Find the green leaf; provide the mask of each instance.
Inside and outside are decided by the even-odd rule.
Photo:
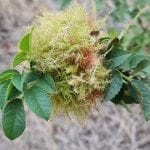
[[[12,78],[13,75],[17,73],[17,71],[15,70],[10,70],[12,69],[8,70],[7,70],[1,73],[0,76],[0,83],[1,83],[7,80]]]
[[[110,50],[111,48],[115,48],[118,47],[120,40],[119,39],[115,37],[110,43],[108,46],[107,50]],[[111,51],[111,52],[112,52],[113,51]],[[110,54],[110,53],[109,52],[109,54]]]
[[[133,55],[135,54],[131,55],[119,68],[121,69],[128,70],[134,69],[138,64],[139,63],[146,58],[144,57],[146,56],[137,55]]]
[[[112,78],[112,80],[110,84],[106,90],[105,96],[104,99],[107,100],[111,100],[118,94],[121,89],[123,84],[123,80],[121,74],[117,71],[113,71]]]
[[[54,93],[56,92],[56,88],[53,78],[48,74],[40,74],[33,72],[29,72],[31,73],[26,74],[25,81],[27,83],[34,82],[34,84],[35,84],[41,88],[48,93]]]
[[[39,77],[36,82],[38,82],[36,84],[42,88],[44,90],[49,93],[55,93],[56,91],[56,89],[54,81],[52,77],[48,74],[43,74],[45,75],[39,76]]]
[[[133,51],[131,56],[120,66],[119,67],[119,68],[127,71],[128,70],[130,70],[136,68],[139,63],[144,60],[149,60],[149,57],[145,55],[144,50],[142,49],[139,50],[138,48],[136,51]]]
[[[25,80],[24,78],[25,81],[23,82],[29,83],[34,81],[39,78],[39,74],[38,76],[37,73],[31,71],[31,72],[26,73],[25,76]]]
[[[32,41],[32,33],[34,29],[34,26],[33,26],[30,33],[28,33],[22,37],[22,38],[19,42],[18,46],[21,52],[27,52],[31,49]]]
[[[145,75],[150,77],[150,65],[148,66],[143,69],[142,70],[142,71]]]
[[[120,104],[120,103],[122,99],[124,94],[124,90],[123,85],[120,91],[119,91],[111,101],[112,103],[116,104]]]
[[[27,104],[30,109],[37,115],[42,118],[46,120],[48,120],[50,116],[52,108],[52,106],[49,95],[43,90],[39,87],[37,86],[33,86],[29,89],[25,89],[24,93],[24,97]]]
[[[130,83],[129,82],[127,86],[128,90],[128,96],[127,94],[125,95],[124,96],[124,101],[129,104],[134,103],[139,103],[138,97],[139,97],[137,93],[136,88]]]
[[[150,87],[150,75],[149,77],[143,78],[140,80],[149,87]]]
[[[113,19],[116,21],[123,21],[128,18],[130,17],[130,12],[129,7],[127,1],[115,0],[113,1],[115,6],[116,6],[116,8],[112,13]]]
[[[102,44],[108,42],[110,39],[110,37],[102,37],[104,38],[100,38],[98,42],[100,43],[98,44]]]
[[[7,102],[8,101],[12,100],[18,97],[21,93],[21,92],[16,89],[13,85],[11,81],[12,80],[8,80],[6,81],[2,84],[0,86],[0,107],[3,111],[3,109]]]
[[[5,104],[6,99],[7,101],[7,90],[10,83],[10,80],[7,80],[9,81],[5,81],[1,86],[0,84],[0,109],[4,109],[3,108]]]
[[[134,71],[134,73],[136,73],[143,70],[145,68],[149,66],[150,66],[150,60],[144,60],[140,62],[137,66]]]
[[[109,30],[108,28],[108,33],[110,38],[113,39],[117,37],[118,35],[118,33],[115,29],[111,28]]]
[[[144,60],[149,60],[150,58],[145,56],[137,55],[133,57],[132,58],[130,62],[130,67],[131,65],[130,69],[133,68],[135,68],[138,64]]]
[[[24,36],[23,37],[19,42],[19,49],[22,51],[26,52],[30,50],[30,39],[31,33],[29,33]]]
[[[21,99],[16,99],[8,103],[4,109],[2,116],[2,124],[5,135],[11,140],[13,140],[20,136],[24,131],[25,129],[26,124],[25,121],[25,113]]]
[[[23,90],[24,76],[22,75],[18,72],[12,77],[12,83],[16,88],[17,89],[20,91],[24,91]]]
[[[27,60],[27,53],[23,51],[19,53],[18,53],[15,57],[13,61],[13,67],[15,67],[24,61]]]
[[[138,104],[138,101],[133,99],[133,97],[128,95],[124,95],[123,98],[124,103],[129,104]]]
[[[15,99],[19,97],[20,94],[21,96],[21,93],[23,93],[16,89],[16,88],[12,83],[11,81],[10,83],[7,90],[7,101],[9,101]]]
[[[143,83],[142,81],[138,80],[133,80],[132,83],[135,87],[137,91],[138,97],[139,100],[141,105],[144,112],[145,119],[148,121],[149,119],[150,121],[150,88]]]
[[[72,0],[63,0],[58,2],[61,2],[61,8],[65,8],[71,1]]]
[[[129,58],[130,55],[131,57],[131,53],[129,53],[123,50],[119,49],[114,49],[111,53],[111,55],[109,59],[108,58],[108,63],[111,68],[114,68],[119,66]]]

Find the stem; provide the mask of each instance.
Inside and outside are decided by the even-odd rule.
[[[122,77],[128,81],[129,82],[131,82],[132,77],[128,77],[124,75],[124,74],[118,70],[116,70],[120,72],[119,73],[123,76]]]
[[[126,76],[121,72],[120,72],[122,76],[126,81],[131,82],[131,79],[134,77],[132,76],[128,77]]]
[[[140,15],[142,15],[146,10],[150,8],[149,6],[147,6],[143,8],[133,19],[133,20],[130,21],[128,25],[120,34],[118,38],[121,39],[122,39],[125,34],[126,34],[130,27],[130,26],[134,24],[134,21],[138,19]]]
[[[126,103],[125,103],[122,99],[120,103],[130,114],[132,112]]]

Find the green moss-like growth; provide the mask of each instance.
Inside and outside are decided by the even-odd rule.
[[[89,17],[86,11],[83,7],[76,3],[75,3],[67,9],[63,11],[53,14],[55,13],[44,12],[42,16],[38,18],[38,19],[34,26],[34,30],[32,32],[32,44],[31,49],[28,54],[28,60],[34,62],[34,69],[44,73],[50,73],[54,79],[58,92],[54,95],[50,95],[53,102],[54,113],[64,113],[68,115],[73,114],[78,118],[86,116],[92,106],[102,99],[104,90],[108,82],[109,71],[103,66],[103,62],[104,56],[100,54],[102,48],[103,50],[104,45],[98,43],[99,40],[107,35],[104,31],[104,19],[98,20],[98,21],[91,17]]]

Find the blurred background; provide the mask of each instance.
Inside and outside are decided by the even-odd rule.
[[[93,110],[84,125],[80,125],[74,122],[71,122],[60,117],[46,122],[37,117],[27,109],[27,127],[22,137],[14,141],[9,141],[4,135],[0,125],[0,150],[72,150],[150,150],[150,123],[145,121],[141,112],[139,106],[133,105],[131,108],[132,113],[127,112],[124,108],[112,104],[107,102],[102,104],[99,109],[99,111]],[[66,8],[72,0],[0,0],[0,72],[9,67],[12,58],[17,50],[17,42],[23,34],[23,28],[31,24],[36,17],[36,16],[40,14],[43,8],[47,8],[51,11],[57,11]],[[130,22],[140,10],[146,6],[150,5],[150,0],[95,0],[99,16],[109,15],[108,30],[113,37]],[[149,28],[150,18],[149,10],[141,16],[131,28],[129,34],[127,35],[125,43],[126,47],[136,46],[149,52],[150,44],[150,32]],[[91,1],[87,0],[90,6]],[[84,0],[80,0],[81,4]]]

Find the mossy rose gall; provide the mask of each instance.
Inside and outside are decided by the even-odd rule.
[[[102,38],[107,36],[107,33],[103,31],[105,31],[105,18],[100,18],[100,20],[96,20],[90,16],[82,6],[76,3],[72,5],[67,9],[63,11],[53,14],[55,13],[44,12],[43,15],[38,18],[34,26],[32,33],[32,45],[30,50],[28,54],[28,58],[31,62],[35,62],[33,68],[38,71],[44,73],[46,72],[51,74],[53,76],[57,89],[57,95],[51,95],[54,107],[54,111],[57,113],[59,111],[64,113],[77,115],[77,117],[81,116],[80,112],[85,115],[88,113],[90,108],[103,97],[103,93],[106,86],[109,81],[108,79],[109,75],[109,70],[104,67],[103,62],[104,56],[99,53],[104,49],[104,45],[97,42]],[[96,93],[92,99],[90,98],[93,93]]]

